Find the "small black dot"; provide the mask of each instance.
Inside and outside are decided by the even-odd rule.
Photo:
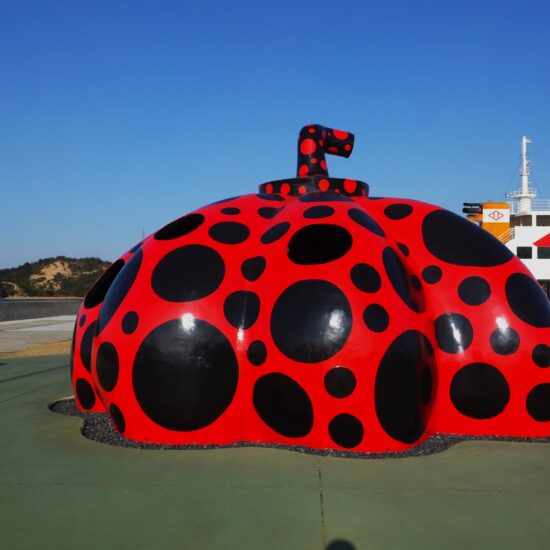
[[[303,212],[303,217],[307,219],[316,219],[325,218],[330,216],[335,213],[334,208],[324,205],[317,205],[319,206],[314,206],[307,209]]]
[[[377,304],[371,304],[365,308],[363,316],[366,327],[375,332],[383,332],[388,327],[389,321],[389,316],[386,310],[381,306]]]
[[[256,281],[263,273],[266,266],[266,262],[265,258],[261,256],[257,256],[246,260],[242,263],[241,270],[244,277],[248,280],[252,282]]]
[[[82,338],[80,346],[80,357],[83,365],[85,369],[89,372],[91,372],[91,367],[92,345],[96,327],[97,323],[93,321],[87,328]]]
[[[329,424],[329,434],[333,441],[338,445],[345,448],[353,448],[360,444],[363,438],[364,430],[360,421],[354,416],[347,414],[340,414],[331,420]]]
[[[211,227],[208,232],[211,238],[216,241],[223,244],[239,244],[245,241],[250,236],[250,230],[246,225],[236,222],[219,222]]]
[[[352,199],[345,196],[332,191],[315,191],[299,197],[299,202],[352,202]]]
[[[126,313],[122,320],[122,329],[125,334],[132,334],[137,328],[139,320],[138,314],[134,311],[129,311],[131,312]]]
[[[247,352],[247,357],[250,362],[255,366],[259,366],[264,363],[267,357],[267,350],[265,345],[261,340],[256,340],[249,345]]]
[[[437,341],[440,348],[447,353],[456,354],[461,353],[469,347],[473,338],[473,331],[472,326],[468,319],[462,315],[457,313],[448,313],[442,315],[435,320],[435,328]]]
[[[125,264],[123,260],[119,259],[110,266],[101,276],[87,293],[84,299],[84,307],[88,309],[92,308],[102,303],[111,285]]]
[[[404,256],[408,257],[410,253],[409,249],[405,244],[401,243],[397,243],[396,242],[397,246]]]
[[[534,363],[538,366],[542,368],[546,368],[550,366],[550,347],[545,344],[539,344],[533,349],[532,356]]]
[[[122,434],[125,430],[125,420],[123,415],[119,408],[114,404],[110,404],[109,410],[111,417],[118,431]]]
[[[258,209],[258,214],[264,218],[267,219],[271,219],[274,217],[283,210],[284,207],[279,208],[269,207],[262,207]]]
[[[435,284],[441,280],[442,274],[441,270],[438,266],[432,265],[426,267],[422,272],[422,276],[425,282],[429,284]]]
[[[118,354],[114,345],[108,342],[103,342],[99,348],[96,360],[96,368],[98,379],[102,387],[106,391],[112,391],[116,385],[118,380],[119,364]]]
[[[194,231],[204,223],[205,218],[202,214],[196,213],[184,216],[168,224],[155,233],[154,238],[157,240],[170,240],[184,236]]]
[[[410,280],[411,286],[412,286],[414,290],[419,291],[422,289],[422,285],[420,279],[415,275],[411,275]]]
[[[385,207],[384,213],[387,217],[393,220],[399,220],[404,218],[408,216],[412,213],[413,209],[410,205],[406,204],[393,204]]]
[[[228,208],[223,208],[221,211],[221,213],[228,215],[237,215],[241,212],[239,208],[233,207],[226,207]]]
[[[327,391],[331,396],[338,398],[344,398],[350,395],[354,391],[356,384],[356,379],[352,371],[343,367],[335,367],[327,372],[324,379],[324,384]]]
[[[293,263],[301,265],[312,265],[328,263],[337,260],[346,254],[351,248],[353,241],[350,233],[344,228],[340,226],[331,224],[312,224],[299,229],[290,239],[287,252],[289,258]]]
[[[283,196],[275,194],[263,193],[259,193],[258,192],[257,197],[265,200],[274,201],[283,201],[285,200]]]
[[[530,391],[527,397],[526,405],[529,415],[534,419],[540,422],[546,422],[550,420],[550,383],[544,383],[536,386]]]
[[[86,321],[86,315],[82,315],[79,320],[79,327],[83,327]]]
[[[249,291],[236,291],[229,295],[224,302],[224,314],[228,322],[234,327],[240,329],[248,329],[255,323],[258,317],[260,309],[260,299],[256,293]]]
[[[349,217],[358,224],[370,231],[376,235],[384,237],[385,233],[375,220],[368,214],[364,210],[357,208],[353,208],[348,211]]]
[[[471,276],[463,280],[458,287],[458,293],[461,300],[466,304],[474,306],[480,305],[488,299],[491,293],[490,285],[485,279],[475,276]]]
[[[351,269],[350,276],[353,284],[361,291],[369,293],[377,292],[381,286],[381,278],[377,270],[373,267],[367,264],[357,264]]]
[[[264,244],[270,244],[278,240],[285,235],[290,228],[290,223],[286,222],[282,222],[274,226],[269,229],[262,235],[260,240]]]
[[[86,380],[81,378],[76,381],[76,395],[80,404],[84,409],[88,410],[93,408],[96,400],[93,388]]]
[[[507,327],[503,329],[498,328],[493,331],[490,337],[490,345],[494,352],[501,355],[508,355],[514,353],[519,348],[520,342],[519,334],[511,327]]]

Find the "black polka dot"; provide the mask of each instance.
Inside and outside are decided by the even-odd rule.
[[[111,285],[125,264],[123,260],[119,259],[110,266],[102,275],[87,293],[84,299],[84,307],[88,309],[92,308],[102,303]]]
[[[474,306],[482,304],[489,298],[491,291],[489,284],[485,279],[476,276],[472,276],[463,280],[458,287],[458,293],[461,300],[466,304]]]
[[[274,201],[278,201],[280,202],[285,200],[283,196],[275,194],[263,193],[259,193],[258,192],[257,197],[265,200]]]
[[[134,253],[142,247],[143,243],[144,242],[138,242],[137,244],[132,247],[129,251],[129,253]]]
[[[79,378],[76,382],[76,396],[82,408],[89,410],[93,408],[95,404],[96,399],[94,391],[91,385],[85,379]]]
[[[99,348],[96,360],[96,368],[98,379],[102,387],[106,391],[112,391],[116,385],[118,380],[119,364],[119,360],[117,351],[113,344],[104,341]]]
[[[274,305],[271,318],[271,334],[276,345],[283,354],[292,359],[307,363],[316,363],[331,357],[343,348],[351,332],[352,320],[351,307],[344,293],[333,284],[323,280],[304,280],[293,284],[283,292]]]
[[[240,329],[248,329],[255,323],[258,317],[260,309],[260,299],[254,292],[248,291],[236,291],[229,295],[224,302],[224,314],[228,322],[234,327]]]
[[[407,306],[413,310],[419,312],[421,308],[412,298],[409,292],[409,286],[407,274],[403,265],[400,259],[392,248],[386,247],[383,252],[383,262],[386,273],[395,291]]]
[[[209,247],[201,245],[187,245],[171,251],[160,260],[154,269],[152,275],[152,287],[156,294],[163,299],[173,302],[187,302],[200,299],[213,293],[222,283],[225,273],[225,266],[221,257],[216,251]]]
[[[411,275],[410,280],[411,285],[414,290],[419,291],[422,289],[422,285],[420,279],[415,275]]]
[[[412,213],[413,209],[410,205],[406,204],[397,203],[387,206],[384,211],[385,216],[393,220],[399,220],[409,216]]]
[[[259,366],[264,363],[267,357],[267,350],[265,345],[261,340],[256,340],[249,345],[247,352],[247,357],[250,362],[255,366]]]
[[[429,284],[435,284],[441,280],[442,274],[441,270],[438,266],[432,265],[425,268],[422,272],[422,276],[425,282]]]
[[[354,391],[356,384],[356,379],[352,371],[343,367],[335,367],[327,372],[324,379],[324,384],[327,391],[331,396],[338,398],[344,398],[350,395]]]
[[[260,256],[248,259],[242,263],[241,270],[244,277],[249,281],[253,282],[257,280],[263,273],[265,269],[266,265],[266,261],[264,257]]]
[[[261,237],[260,241],[264,244],[270,244],[278,240],[287,233],[290,228],[290,223],[286,222],[281,223],[276,225],[267,230]]]
[[[186,431],[200,429],[214,422],[230,405],[236,390],[239,373],[235,353],[225,336],[212,325],[189,314],[185,314],[180,318],[163,323],[148,334],[139,347],[134,363],[132,376],[134,392],[139,404],[147,416],[162,427],[173,430]]]
[[[85,325],[86,321],[86,315],[82,315],[79,320],[79,327],[83,327]]]
[[[430,402],[432,394],[432,390],[433,380],[432,373],[429,365],[425,365],[422,370],[421,379],[421,401],[425,406]]]
[[[513,257],[512,252],[502,243],[488,232],[469,221],[451,212],[444,210],[437,210],[428,214],[424,219],[422,225],[422,234],[424,242],[430,253],[440,260],[456,265],[469,266],[491,267],[503,264]]]
[[[385,233],[375,220],[368,214],[364,210],[357,208],[353,208],[348,211],[349,217],[358,224],[373,233],[379,236],[385,236]]]
[[[313,408],[310,398],[300,385],[291,378],[280,373],[269,373],[256,381],[253,392],[253,400],[254,406],[260,418],[273,430],[286,437],[304,437],[310,432],[313,425]]]
[[[410,253],[409,249],[405,244],[401,243],[396,243],[399,249],[404,256],[408,257]]]
[[[527,411],[532,418],[540,422],[546,422],[550,420],[550,383],[544,383],[536,386],[529,392],[526,402]]]
[[[83,365],[85,369],[89,372],[91,372],[91,366],[92,348],[93,340],[95,333],[96,326],[96,322],[94,322],[89,325],[85,331],[81,341],[80,348],[80,357]]]
[[[501,355],[508,355],[514,353],[519,348],[520,342],[519,334],[511,327],[507,327],[503,329],[498,328],[493,331],[490,337],[490,345],[494,352]]]
[[[330,216],[335,213],[334,208],[324,205],[320,205],[318,206],[314,206],[307,209],[303,212],[303,217],[307,219],[316,219],[325,218]]]
[[[77,329],[76,322],[73,329],[73,330],[70,353],[70,379],[72,382],[73,378],[73,374],[75,357],[74,351],[75,353],[76,331]]]
[[[377,270],[373,267],[367,264],[357,264],[351,269],[350,276],[353,284],[361,291],[369,293],[377,292],[381,286],[381,278]]]
[[[375,332],[383,332],[388,327],[389,321],[389,316],[386,310],[381,306],[377,304],[371,304],[364,309],[363,317],[366,327]]]
[[[139,321],[139,317],[135,311],[131,311],[126,313],[122,320],[122,329],[125,334],[132,334],[137,328]]]
[[[384,430],[393,438],[404,443],[412,443],[418,440],[424,431],[425,427],[422,418],[422,401],[425,397],[423,389],[423,371],[428,359],[433,352],[431,345],[425,336],[418,331],[410,330],[403,333],[392,342],[381,360],[375,379],[375,405],[377,416]]]
[[[123,415],[120,409],[115,404],[111,404],[109,408],[110,415],[117,430],[122,434],[125,430],[125,420]]]
[[[223,244],[239,244],[245,241],[250,236],[250,230],[246,225],[236,222],[220,222],[211,227],[208,232],[211,238],[216,241]]]
[[[461,368],[454,376],[451,383],[450,393],[453,404],[459,412],[466,416],[477,419],[488,419],[500,414],[507,406],[510,395],[509,387],[505,377],[496,367],[483,363],[474,363]]]
[[[345,448],[353,448],[360,444],[363,438],[364,430],[360,421],[354,416],[347,414],[340,414],[331,420],[329,424],[329,434],[333,441],[338,445]]]
[[[226,215],[237,215],[241,212],[239,208],[233,207],[222,208],[221,213],[222,213]]]
[[[520,273],[516,273],[511,275],[506,281],[505,290],[508,303],[514,314],[523,321],[535,327],[544,328],[550,327],[550,302],[537,282],[531,277],[525,274]]]
[[[532,354],[532,358],[534,362],[537,366],[542,368],[546,368],[550,366],[550,347],[545,344],[538,344],[533,350]]]
[[[270,219],[274,217],[280,212],[283,210],[283,207],[279,208],[269,207],[262,207],[258,209],[258,214],[264,218],[266,219]]]
[[[337,260],[346,254],[350,249],[352,245],[352,238],[349,232],[341,226],[329,224],[313,224],[304,227],[297,231],[291,238],[289,242],[287,251],[289,259],[294,263],[301,265],[313,265],[326,263]]]
[[[473,331],[472,326],[468,319],[462,315],[457,313],[448,313],[442,315],[435,320],[435,329],[438,346],[444,351],[448,353],[455,354],[461,353],[469,347],[473,338]]]
[[[99,314],[98,323],[98,332],[101,332],[116,312],[131,288],[138,274],[142,262],[143,254],[142,248],[134,254],[117,276],[106,295],[104,302]]]
[[[299,197],[299,201],[308,203],[311,202],[351,202],[353,200],[341,194],[331,191],[315,191]]]
[[[168,224],[155,233],[154,238],[157,240],[169,240],[178,238],[186,235],[194,231],[204,223],[205,218],[202,214],[194,213],[182,217]]]

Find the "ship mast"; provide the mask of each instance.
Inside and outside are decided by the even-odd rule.
[[[523,135],[522,140],[522,159],[521,182],[521,191],[514,193],[514,198],[518,199],[519,201],[518,209],[519,213],[531,211],[531,201],[536,195],[533,189],[529,187],[529,178],[530,174],[529,167],[530,162],[527,157],[527,145],[533,142]]]

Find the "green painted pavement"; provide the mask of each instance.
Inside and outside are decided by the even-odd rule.
[[[462,443],[446,452],[422,458],[378,460],[362,460],[323,458],[285,451],[252,448],[191,451],[153,451],[111,447],[87,440],[79,434],[81,420],[50,413],[47,404],[70,394],[67,356],[24,359],[0,359],[0,485],[0,548],[202,548],[321,549],[338,539],[350,543],[332,544],[333,550],[375,548],[540,548],[546,546],[550,531],[550,445],[483,442]]]

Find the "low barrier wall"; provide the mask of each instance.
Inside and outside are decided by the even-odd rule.
[[[27,300],[0,300],[0,322],[27,319],[58,316],[63,315],[73,315],[77,313],[81,300],[79,299],[47,300],[36,300],[31,299]]]

